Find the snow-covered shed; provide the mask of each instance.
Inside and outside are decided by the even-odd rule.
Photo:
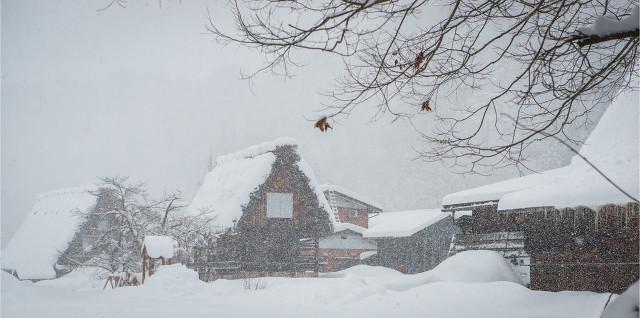
[[[640,116],[638,92],[624,92],[612,102],[580,150],[580,155],[585,157],[619,187],[622,191],[608,181],[582,158],[575,155],[568,166],[450,194],[443,198],[443,211],[473,210],[471,226],[473,233],[459,235],[476,235],[497,232],[522,232],[525,238],[525,248],[531,256],[531,286],[536,289],[557,290],[569,289],[620,292],[633,281],[638,279],[638,202],[629,196],[637,199],[640,195],[639,182],[639,139]]]
[[[336,220],[326,198],[317,185],[313,171],[299,154],[296,141],[290,138],[281,138],[271,142],[267,142],[230,154],[216,158],[213,168],[205,177],[202,185],[195,195],[186,212],[193,215],[202,214],[211,218],[212,230],[221,234],[206,250],[206,260],[211,263],[227,263],[231,261],[239,263],[243,270],[270,271],[317,270],[317,255],[298,255],[308,253],[309,242],[314,242],[317,250],[318,239],[332,232]],[[302,268],[302,263],[309,264],[308,268]],[[308,261],[313,256],[313,262]]]
[[[89,192],[96,189],[93,185],[84,187],[66,188],[44,193],[38,196],[36,202],[28,215],[2,252],[2,269],[11,272],[20,279],[35,280],[52,279],[57,277],[60,273],[57,269],[57,264],[60,256],[68,247],[83,221],[82,214],[87,212],[95,206],[97,197]]]
[[[446,258],[451,239],[456,230],[454,225],[453,218],[439,209],[416,210],[380,213],[369,220],[369,228],[363,232],[363,237],[376,240],[378,250],[377,254],[379,265],[393,268],[405,273],[416,273],[431,269]]]
[[[141,256],[142,254],[142,282],[144,283],[146,276],[151,276],[154,274],[157,265],[170,265],[174,256],[174,252],[178,248],[178,244],[176,240],[169,236],[148,235],[144,237],[142,245]],[[156,264],[158,260],[160,261],[160,264]]]

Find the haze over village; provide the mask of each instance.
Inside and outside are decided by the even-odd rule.
[[[637,1],[572,4],[555,1],[542,6],[521,0],[494,3],[407,1],[159,1],[90,0],[1,1],[2,20],[1,311],[2,317],[168,317],[178,315],[189,317],[355,317],[638,317],[639,132],[638,49],[640,26]]]

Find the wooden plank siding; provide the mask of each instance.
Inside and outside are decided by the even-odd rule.
[[[556,291],[565,290],[587,290],[601,292],[621,292],[639,278],[639,206],[636,202],[622,205],[607,205],[596,208],[581,207],[557,209],[550,207],[533,208],[507,211],[497,211],[497,205],[475,207],[470,221],[465,226],[469,232],[477,234],[511,231],[522,231],[525,237],[524,248],[531,258],[530,272],[532,289]]]
[[[300,251],[305,244],[302,240],[307,239],[315,240],[316,248],[318,239],[332,231],[332,226],[328,214],[320,205],[314,190],[310,187],[308,178],[300,169],[298,165],[300,158],[293,146],[279,146],[273,152],[276,157],[270,173],[265,182],[250,194],[249,202],[243,208],[243,215],[238,221],[235,227],[220,235],[216,242],[215,247],[211,247],[206,262],[213,263],[236,262],[242,271],[277,272],[296,272],[301,265],[299,261],[301,257]],[[267,193],[291,193],[293,198],[293,209],[292,218],[267,218]]]
[[[453,234],[455,233],[455,228],[452,217],[447,217],[408,237],[402,237],[382,238],[376,239],[378,246],[378,252],[377,254],[379,265],[395,269],[404,273],[417,273],[432,269],[445,259],[446,259]]]

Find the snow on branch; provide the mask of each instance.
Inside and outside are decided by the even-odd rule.
[[[601,16],[595,19],[592,25],[587,28],[579,29],[575,35],[570,39],[575,42],[581,47],[612,40],[618,40],[626,38],[638,38],[640,35],[640,22],[639,7],[635,6],[632,10],[631,14],[619,20],[618,19],[606,16]]]

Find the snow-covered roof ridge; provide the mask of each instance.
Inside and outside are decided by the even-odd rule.
[[[81,194],[88,193],[92,191],[96,191],[99,187],[95,185],[91,184],[91,185],[78,186],[74,187],[62,188],[48,191],[38,194],[36,197],[37,200],[45,199],[48,197],[65,195],[70,194]]]
[[[80,213],[86,213],[95,206],[97,198],[88,191],[96,188],[96,186],[84,186],[80,187],[66,188],[47,192],[39,195],[30,212],[2,252],[2,268],[17,271],[21,279],[49,279],[57,277],[54,268],[60,253],[67,249],[83,220]]]
[[[309,164],[301,157],[300,158],[298,165],[302,172],[306,175],[309,180],[309,185],[313,190],[319,202],[319,204],[327,214],[335,231],[335,227],[338,223],[327,199],[318,184],[317,179],[313,170]]]
[[[228,154],[216,157],[216,164],[223,164],[227,162],[232,161],[250,158],[269,152],[274,151],[277,147],[282,146],[296,146],[298,145],[297,141],[293,138],[289,137],[281,137],[272,141],[264,142],[256,145],[250,146],[241,150]]]
[[[365,238],[400,237],[408,237],[450,216],[448,213],[442,213],[441,209],[424,209],[420,210],[415,210],[391,212],[387,212],[381,213],[376,216],[369,219],[369,228],[362,233]]]
[[[320,184],[319,187],[321,191],[333,191],[341,193],[363,203],[373,206],[383,211],[383,206],[379,203],[361,194],[337,185],[333,184]]]
[[[498,203],[498,210],[512,210],[539,207],[553,207],[557,208],[583,206],[595,207],[607,204],[623,204],[629,202],[629,198],[618,190],[578,156],[574,156],[568,166],[495,183],[450,194],[444,197],[442,204],[447,209],[452,209],[456,206],[461,209],[479,202]],[[636,197],[640,194],[639,184],[639,130],[640,122],[639,95],[637,91],[628,91],[621,94],[610,104],[600,120],[583,145],[579,152],[627,192]]]

